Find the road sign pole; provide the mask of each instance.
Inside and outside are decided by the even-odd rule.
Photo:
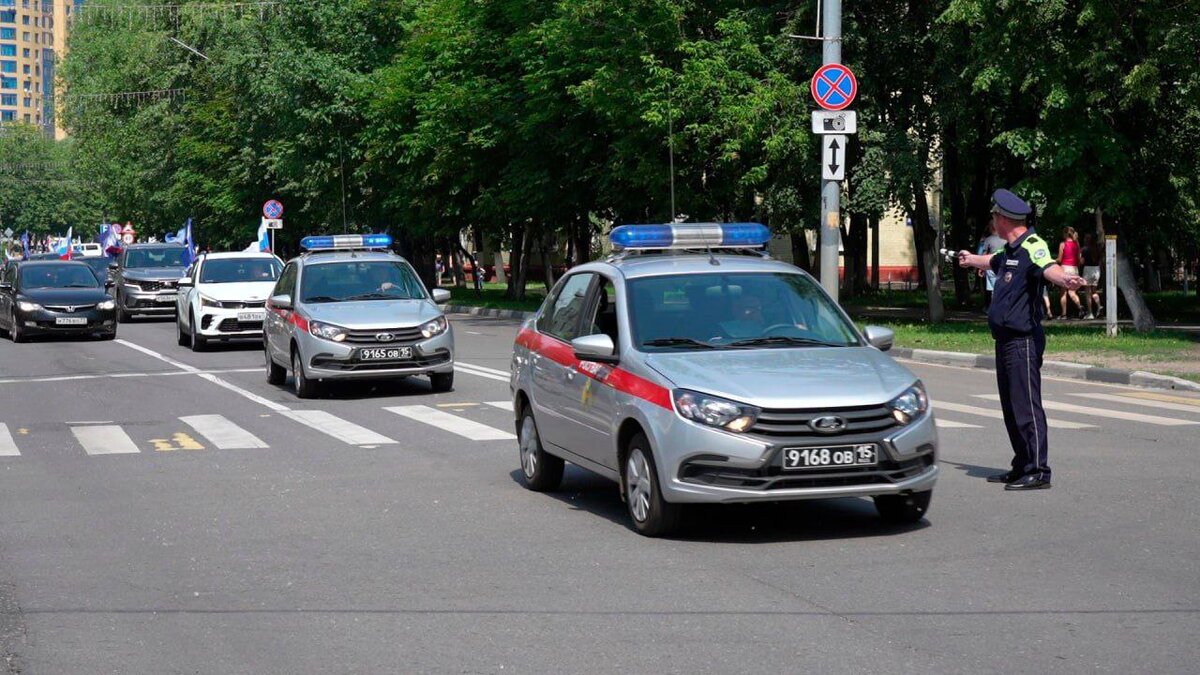
[[[1117,311],[1117,276],[1116,272],[1117,244],[1117,236],[1108,234],[1105,238],[1105,293],[1106,331],[1108,336],[1114,337],[1118,334]]]
[[[820,263],[819,267],[821,284],[836,302],[839,296],[838,257],[840,234],[840,187],[838,182],[833,180],[823,180],[822,185],[821,216],[819,236]],[[827,65],[841,63],[841,0],[825,0],[823,8],[823,64]]]

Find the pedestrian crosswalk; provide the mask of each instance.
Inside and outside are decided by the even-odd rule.
[[[298,426],[333,442],[332,447],[405,448],[440,435],[443,441],[495,448],[510,448],[515,440],[512,418],[513,403],[507,399],[475,402],[436,402],[408,405],[348,406],[331,410],[271,410],[267,415],[249,411],[227,416],[215,413],[186,415],[160,422],[80,421],[23,426],[14,421],[0,422],[0,462],[46,452],[51,445],[61,452],[89,456],[132,455],[201,450],[250,451],[291,446]],[[1182,427],[1200,425],[1200,398],[1117,390],[1121,393],[1075,392],[1044,399],[1050,427],[1068,432],[1098,433],[1139,424],[1161,427]],[[942,400],[932,401],[938,428],[947,432],[944,444],[982,429],[1003,427],[1003,418],[996,394],[971,395],[972,404]]]

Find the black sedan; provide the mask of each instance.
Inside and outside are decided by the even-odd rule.
[[[6,329],[13,342],[22,342],[29,336],[40,334],[98,334],[105,339],[114,339],[116,334],[115,303],[89,267],[81,262],[57,261],[27,261],[14,266],[6,266],[0,280],[0,328]]]

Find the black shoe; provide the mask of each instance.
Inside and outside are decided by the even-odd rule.
[[[1021,478],[1022,474],[1012,471],[988,476],[986,480],[990,483],[1011,483]]]
[[[1051,488],[1051,482],[1034,476],[1023,476],[1017,480],[1006,485],[1004,490],[1032,490],[1047,489]]]

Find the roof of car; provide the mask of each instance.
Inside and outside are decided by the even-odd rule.
[[[399,256],[391,251],[379,250],[321,250],[306,253],[294,259],[306,265],[350,261],[368,262],[377,261],[387,261],[404,260]]]
[[[175,242],[159,242],[157,243],[138,243],[125,246],[125,250],[133,250],[147,248],[183,248],[183,245]]]
[[[245,251],[246,252],[227,252],[207,253],[202,256],[207,260],[234,259],[245,259],[249,258],[256,259],[272,259],[276,257],[270,252]]]
[[[787,263],[773,259],[756,255],[717,253],[711,255],[700,252],[673,252],[671,253],[645,253],[614,257],[597,264],[616,267],[626,279],[675,274],[698,274],[724,272],[746,273],[750,272],[803,273],[800,269]]]

